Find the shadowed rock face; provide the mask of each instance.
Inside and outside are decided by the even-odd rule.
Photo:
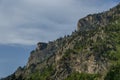
[[[36,51],[37,50],[42,50],[46,48],[47,47],[47,43],[39,42],[37,45]]]
[[[72,74],[77,72],[77,74],[85,73],[90,74],[99,74],[100,76],[99,78],[97,75],[97,80],[104,80],[104,78],[107,73],[112,65],[115,65],[111,62],[117,63],[115,62],[120,62],[120,49],[120,36],[119,38],[120,32],[120,3],[119,5],[113,8],[108,11],[102,13],[90,15],[78,21],[78,31],[73,32],[72,34],[48,43],[39,42],[37,45],[37,48],[31,52],[28,62],[26,66],[22,68],[20,66],[16,71],[16,72],[6,78],[2,79],[3,80],[66,80],[64,79],[68,80],[70,79],[65,79],[70,76]],[[76,79],[76,78],[72,80],[78,80],[82,78]],[[85,78],[81,80],[90,80]],[[96,78],[94,79],[90,79],[92,80],[96,80]],[[73,76],[71,77],[77,77],[75,76],[77,75]],[[105,80],[109,80],[111,79],[107,79]]]
[[[43,61],[47,58],[55,53],[57,47],[56,47],[55,43],[49,43],[39,42],[37,45],[37,46],[36,50],[34,50],[32,51],[27,64],[27,67],[30,67],[31,65],[35,65],[42,62]]]

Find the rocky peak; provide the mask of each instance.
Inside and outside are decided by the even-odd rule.
[[[46,48],[47,47],[47,43],[42,42],[38,42],[40,43],[37,43],[37,47],[36,50],[42,50]]]
[[[91,14],[79,20],[77,26],[77,31],[85,31],[89,30],[94,29],[98,26],[105,26],[110,22],[112,18],[116,18],[120,16],[120,4],[117,5],[117,6],[113,8],[108,11],[102,12],[104,13],[95,14],[91,15]]]

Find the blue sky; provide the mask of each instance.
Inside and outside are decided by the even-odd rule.
[[[0,45],[0,77],[3,77],[8,75],[12,73],[16,70],[18,66],[24,66],[28,59],[27,59],[29,56],[29,52],[36,46],[28,46],[14,45]]]
[[[34,49],[37,42],[46,42],[57,39],[58,38],[65,35],[69,34],[76,29],[77,23],[78,20],[83,17],[89,14],[96,13],[108,10],[110,8],[111,8],[117,4],[118,4],[119,0],[0,0],[0,77],[2,77],[7,76],[7,75],[12,73],[16,70],[18,66],[24,66],[28,59],[30,51]]]

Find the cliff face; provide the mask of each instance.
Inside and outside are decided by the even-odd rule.
[[[53,43],[48,43],[50,44],[39,42],[37,45],[37,46],[36,50],[34,50],[32,51],[30,56],[29,59],[29,60],[27,64],[27,68],[28,67],[31,65],[36,65],[40,63],[46,59],[50,56],[54,54],[56,52],[57,46]]]
[[[119,80],[120,78],[120,70],[120,35],[120,4],[115,7],[105,12],[97,14],[89,15],[86,17],[78,21],[78,30],[72,33],[72,34],[48,43],[44,43],[40,42],[37,44],[37,48],[31,52],[28,62],[26,66],[22,68],[20,66],[16,71],[16,72],[6,78],[2,79],[3,80]],[[112,77],[110,76],[113,75]]]
[[[119,17],[120,17],[120,13],[119,15],[120,11],[119,13],[120,9],[120,5],[117,5],[117,6],[113,8],[108,11],[101,13],[97,14],[89,15],[79,20],[77,26],[78,24],[77,30],[80,31],[89,30],[94,29],[98,26],[104,26],[108,24],[109,24],[109,21],[110,23],[112,19],[116,17],[116,18]]]

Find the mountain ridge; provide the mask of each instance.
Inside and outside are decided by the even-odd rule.
[[[120,36],[119,38],[120,32],[120,4],[117,5],[117,6],[105,12],[97,14],[89,15],[87,17],[83,18],[78,21],[77,31],[75,31],[70,35],[68,35],[62,38],[57,39],[57,40],[46,43],[42,42],[37,43],[37,48],[31,52],[28,62],[25,67],[19,67],[12,75],[0,80],[74,80],[102,80],[118,80],[119,76],[117,78],[113,78],[117,76],[111,71],[114,70],[114,67],[118,67],[115,69],[120,69],[120,58],[119,60],[120,54]],[[115,75],[110,77],[110,74],[114,74]]]

